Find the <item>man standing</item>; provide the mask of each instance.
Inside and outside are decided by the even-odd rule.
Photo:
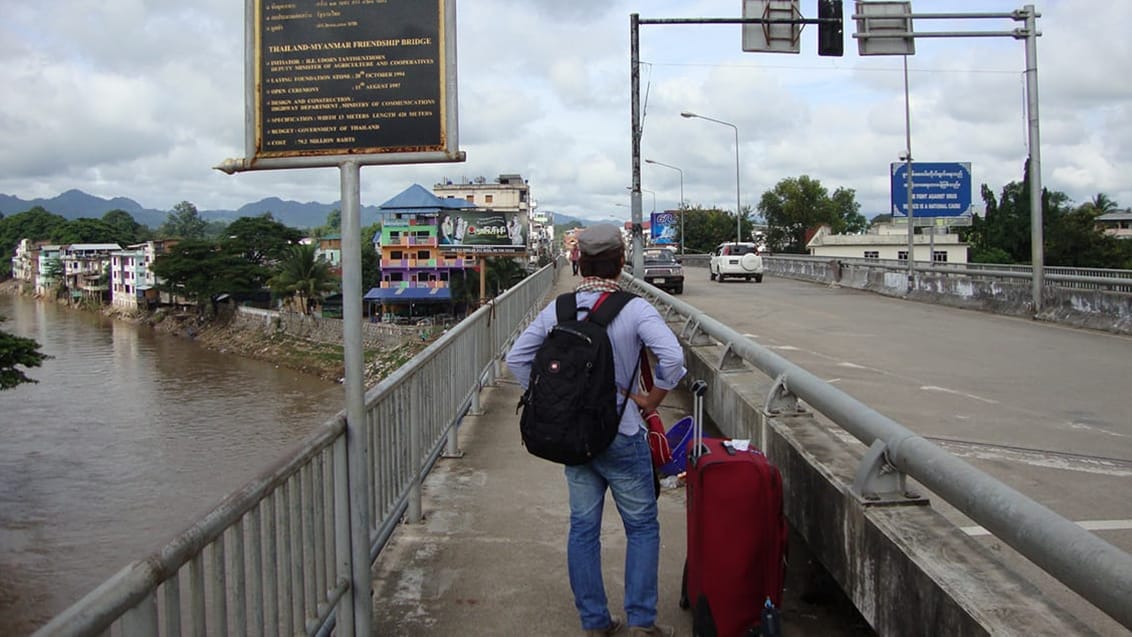
[[[619,511],[627,540],[624,599],[630,635],[674,635],[673,627],[655,624],[658,593],[659,524],[651,458],[640,409],[624,409],[615,442],[586,464],[565,466],[571,515],[567,549],[569,579],[585,636],[611,635],[621,629],[624,619],[610,614],[602,576],[600,536],[606,489],[610,491]],[[618,404],[630,399],[641,409],[653,411],[686,373],[682,347],[657,310],[643,298],[633,298],[606,327],[612,347],[616,382],[619,390]],[[583,277],[575,292],[579,319],[584,318],[603,294],[620,290],[618,282],[624,263],[624,245],[619,228],[605,223],[585,229],[577,234],[578,266]],[[554,302],[545,307],[515,342],[506,359],[512,374],[526,389],[536,351],[557,321]],[[634,392],[638,357],[643,345],[657,357],[653,389],[647,393]]]

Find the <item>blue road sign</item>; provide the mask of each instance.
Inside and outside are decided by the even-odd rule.
[[[972,211],[972,183],[970,163],[936,163],[912,162],[913,188],[913,217],[953,217],[971,215]],[[903,162],[890,164],[891,184],[891,212],[894,217],[907,217],[908,192],[906,178],[907,164]]]

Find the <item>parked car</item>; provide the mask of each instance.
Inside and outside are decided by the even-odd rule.
[[[756,282],[761,283],[763,278],[764,268],[763,260],[759,253],[759,245],[749,242],[729,242],[720,244],[711,254],[709,265],[710,279],[721,282],[727,277],[742,277],[749,281],[753,278]]]
[[[648,248],[643,251],[644,273],[644,280],[648,283],[674,294],[682,294],[684,286],[684,272],[683,267],[673,250],[665,248]]]

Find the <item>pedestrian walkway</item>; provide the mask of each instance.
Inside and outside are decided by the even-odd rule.
[[[481,394],[482,415],[465,417],[459,432],[459,445],[464,454],[460,459],[440,459],[423,485],[423,523],[400,525],[378,559],[374,572],[375,636],[462,635],[505,636],[568,636],[581,634],[566,571],[566,544],[569,510],[562,467],[530,455],[521,444],[516,407],[522,388],[508,374]],[[658,622],[676,626],[678,635],[692,635],[691,615],[678,606],[686,542],[683,486],[663,489],[659,499],[661,546]],[[784,635],[868,635],[867,626],[839,605],[808,605],[797,597],[801,588],[789,576],[783,623]],[[611,612],[622,616],[625,539],[612,498],[607,498],[602,536],[604,573]],[[669,425],[689,413],[685,395],[674,391],[658,411]],[[567,292],[581,279],[563,269],[553,293]],[[790,574],[809,572],[800,551],[792,547]]]

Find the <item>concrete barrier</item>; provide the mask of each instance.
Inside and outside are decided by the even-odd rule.
[[[1072,326],[1132,335],[1132,294],[1101,289],[1077,289],[1046,284],[1042,294],[1042,311],[1035,316],[1032,311],[1032,281],[1027,277],[998,277],[991,273],[977,275],[949,270],[916,269],[913,288],[909,293],[906,272],[883,266],[863,266],[857,263],[834,260],[800,259],[767,257],[765,261],[767,274],[870,291],[880,294],[965,309],[981,310],[1004,315],[1032,318]],[[698,261],[685,259],[685,265],[697,266]]]
[[[763,374],[724,354],[723,346],[684,342],[689,379],[703,379],[709,384],[704,407],[712,423],[726,436],[750,439],[783,471],[786,517],[809,550],[833,576],[871,626],[881,635],[1096,634],[1089,629],[927,504],[925,497],[909,497],[907,504],[872,505],[853,496],[850,486],[866,449],[859,442],[834,434],[836,428],[803,409],[786,413],[768,413],[766,406],[773,382]]]

